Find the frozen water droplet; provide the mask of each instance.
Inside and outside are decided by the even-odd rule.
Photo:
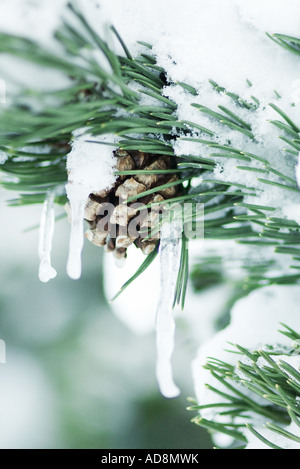
[[[39,278],[41,282],[46,283],[50,280],[55,278],[57,276],[57,272],[48,262],[43,260],[44,261],[41,261],[39,269]]]
[[[120,258],[114,257],[114,262],[116,266],[117,267],[119,268],[123,268],[125,265],[126,261],[125,257]]]

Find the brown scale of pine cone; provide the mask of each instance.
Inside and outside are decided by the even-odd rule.
[[[139,210],[133,205],[137,203],[146,204],[160,202],[178,195],[178,184],[126,204],[126,200],[154,188],[178,179],[176,174],[152,174],[120,175],[113,187],[108,190],[104,190],[91,194],[86,205],[85,218],[89,226],[86,235],[87,239],[97,246],[106,246],[107,251],[113,251],[115,258],[120,259],[126,257],[127,248],[133,243],[147,255],[155,249],[159,237],[159,233],[154,234],[152,238],[145,239],[145,231],[152,229],[158,219],[159,213],[163,210],[162,205],[156,205],[149,209]],[[163,170],[171,168],[171,158],[163,155],[159,156],[137,151],[128,152],[120,149],[113,152],[117,158],[116,171],[153,170]],[[138,227],[138,231],[130,226]]]

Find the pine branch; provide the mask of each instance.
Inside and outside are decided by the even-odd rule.
[[[237,441],[247,441],[246,432],[247,427],[254,436],[271,448],[278,447],[272,441],[261,435],[257,428],[261,426],[261,417],[265,422],[265,427],[271,431],[270,435],[279,433],[288,444],[288,440],[300,443],[300,437],[286,429],[293,422],[298,428],[300,424],[300,407],[299,403],[300,375],[298,369],[290,364],[290,358],[299,359],[299,334],[288,326],[281,324],[284,328],[281,333],[287,336],[294,342],[290,348],[283,347],[279,350],[280,346],[275,347],[266,344],[262,350],[248,350],[238,345],[234,346],[240,357],[235,366],[212,358],[208,360],[204,368],[210,372],[216,381],[216,387],[209,385],[208,389],[216,395],[216,400],[210,404],[189,406],[189,410],[198,411],[200,415],[193,418],[193,423],[213,431],[230,435],[229,428],[237,428],[231,435]],[[205,420],[201,415],[201,410],[214,409],[215,415],[213,420]],[[229,390],[228,395],[218,388]],[[218,401],[219,395],[223,399]],[[235,420],[239,422],[236,426]]]
[[[174,172],[180,171],[179,184],[202,178],[198,186],[187,185],[182,195],[172,198],[165,204],[166,208],[175,202],[182,204],[189,202],[204,204],[204,237],[208,239],[230,239],[259,248],[272,247],[277,255],[294,255],[290,268],[275,277],[268,269],[272,264],[251,267],[247,280],[247,289],[257,288],[263,284],[299,283],[299,262],[300,226],[296,223],[289,223],[285,218],[271,217],[275,207],[262,206],[259,202],[250,204],[244,202],[245,197],[258,195],[257,189],[246,185],[241,176],[241,182],[217,180],[213,172],[220,161],[236,160],[236,168],[242,173],[257,174],[257,181],[265,191],[270,186],[296,194],[298,190],[294,175],[285,174],[264,156],[254,151],[256,140],[250,121],[240,115],[239,110],[247,111],[252,118],[260,107],[259,98],[252,96],[252,102],[245,101],[237,94],[210,80],[214,92],[231,98],[232,106],[219,106],[217,111],[196,103],[191,104],[213,124],[211,128],[177,118],[177,104],[165,95],[165,86],[179,86],[192,96],[197,96],[197,90],[187,83],[172,83],[163,69],[158,66],[150,44],[139,42],[144,48],[137,57],[133,57],[116,30],[111,28],[121,44],[125,55],[117,55],[88,23],[81,13],[73,5],[68,5],[77,21],[77,27],[65,21],[55,35],[59,45],[57,55],[27,39],[0,33],[0,52],[34,63],[40,68],[45,67],[62,72],[69,78],[69,86],[62,90],[45,94],[34,90],[22,90],[12,106],[4,110],[0,124],[1,150],[8,158],[1,166],[1,172],[7,175],[2,181],[4,187],[21,193],[19,199],[13,200],[12,204],[41,203],[50,189],[57,188],[56,203],[64,204],[66,200],[64,185],[67,181],[66,158],[73,140],[73,132],[82,128],[95,137],[105,134],[113,134],[119,137],[119,148],[130,152],[136,150],[157,155],[169,155],[176,163]],[[300,123],[294,122],[286,111],[271,102],[271,106],[279,118],[269,123],[280,131],[280,137],[288,146],[287,153],[294,158],[300,150]],[[218,141],[214,126],[215,122],[244,137],[249,143],[250,152]],[[187,240],[183,240],[184,250],[182,256],[175,301],[184,301],[188,268]],[[193,143],[209,151],[207,156],[177,155],[174,150],[174,143],[185,140]],[[270,38],[289,51],[299,54],[299,39],[276,34]],[[101,66],[95,57],[94,51],[100,51],[108,62],[110,70]],[[143,95],[152,98],[153,105],[141,105],[140,100]],[[210,217],[215,211],[215,218]]]

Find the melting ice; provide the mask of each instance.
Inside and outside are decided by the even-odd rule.
[[[171,359],[174,348],[175,330],[175,322],[173,316],[173,303],[177,278],[180,262],[180,253],[182,224],[175,221],[171,222],[165,222],[162,226],[161,231],[159,259],[160,257],[160,292],[157,310],[156,325],[156,337],[157,355],[156,374],[161,393],[166,397],[172,398],[179,395],[180,391],[174,382],[172,370]]]
[[[47,282],[52,279],[56,277],[57,273],[55,269],[51,265],[51,256],[52,244],[54,229],[55,218],[54,207],[54,202],[55,194],[53,191],[48,193],[48,194],[43,205],[42,213],[40,222],[39,241],[39,256],[40,260],[39,273],[39,279],[43,282]]]

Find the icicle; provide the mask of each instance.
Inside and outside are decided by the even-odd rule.
[[[162,225],[160,241],[160,295],[157,309],[156,326],[156,337],[157,355],[156,374],[161,393],[166,397],[171,398],[179,395],[180,391],[174,382],[172,372],[171,359],[174,347],[175,329],[175,322],[173,318],[173,303],[176,283],[180,261],[180,252],[182,225],[175,221],[173,222],[166,222]]]
[[[79,279],[81,275],[81,255],[84,243],[84,213],[86,202],[90,192],[85,186],[70,183],[66,185],[66,191],[71,207],[71,233],[70,237],[68,258],[67,265],[67,272],[70,278],[75,279]]]
[[[54,205],[55,192],[49,192],[44,203],[40,222],[39,239],[39,256],[40,260],[39,273],[39,279],[43,282],[47,282],[52,279],[56,277],[57,273],[55,269],[51,265],[51,254],[55,220]]]

